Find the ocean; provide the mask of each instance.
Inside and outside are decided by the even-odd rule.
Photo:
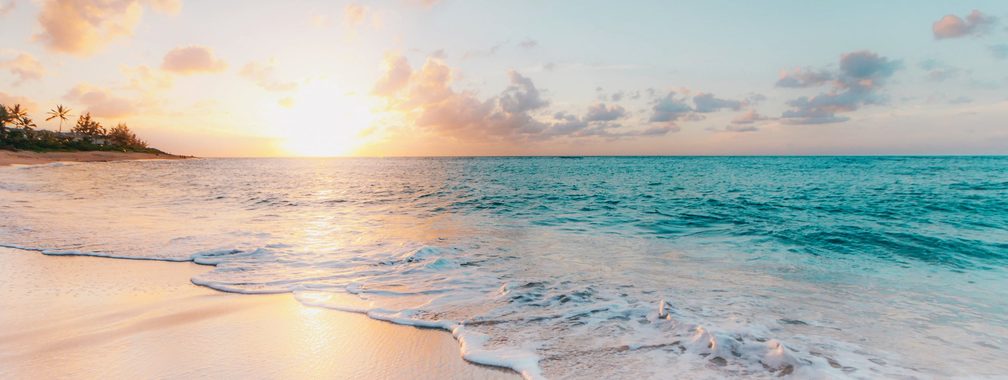
[[[458,337],[462,354],[470,361],[513,368],[529,378],[700,378],[796,376],[802,378],[922,378],[1008,375],[1008,157],[519,157],[480,158],[205,159],[40,165],[0,168],[0,245],[50,254],[193,262],[214,266],[191,282],[228,293],[288,293],[306,305],[361,313],[393,323],[445,329]]]

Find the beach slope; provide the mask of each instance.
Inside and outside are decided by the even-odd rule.
[[[443,331],[401,326],[372,320],[363,315],[306,307],[287,295],[243,295],[222,293],[190,284],[190,277],[210,269],[196,264],[108,259],[88,257],[52,257],[33,252],[0,248],[0,349],[0,378],[429,378],[513,379],[520,377],[514,372],[467,363],[461,359],[457,342]]]
[[[129,152],[97,151],[62,152],[48,152],[16,151],[0,150],[0,166],[17,164],[26,165],[43,164],[55,162],[101,162],[131,160],[156,159],[181,159],[185,157],[168,154]]]

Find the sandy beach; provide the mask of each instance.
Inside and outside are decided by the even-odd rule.
[[[167,154],[160,154],[128,152],[92,151],[70,152],[46,152],[42,153],[29,151],[14,151],[0,150],[0,166],[16,164],[28,165],[52,163],[53,162],[101,162],[131,160],[158,159],[182,159],[186,157]]]
[[[190,277],[209,269],[195,264],[108,259],[88,257],[50,257],[34,252],[0,248],[0,371],[0,378],[359,378],[458,378],[511,379],[519,377],[511,371],[471,364],[461,359],[457,342],[447,332],[403,326],[372,320],[362,315],[303,306],[288,295],[242,295],[222,293],[190,284]]]

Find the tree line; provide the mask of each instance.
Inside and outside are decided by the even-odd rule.
[[[116,151],[161,152],[148,146],[146,142],[138,137],[125,123],[120,123],[111,128],[106,128],[88,113],[81,114],[69,133],[62,133],[63,123],[68,120],[71,110],[61,104],[47,112],[46,121],[59,120],[59,132],[39,129],[37,125],[29,116],[26,110],[19,103],[9,107],[0,104],[0,149],[19,149],[39,151],[60,150],[101,150]]]

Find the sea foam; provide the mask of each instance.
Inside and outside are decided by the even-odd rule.
[[[195,262],[213,267],[192,279],[194,284],[235,293],[290,293],[304,305],[365,314],[372,318],[412,326],[441,329],[454,334],[466,361],[511,368],[528,378],[611,377],[664,378],[778,377],[838,378],[993,376],[1008,372],[1000,351],[1008,345],[1006,313],[1008,242],[1008,166],[1005,159],[967,158],[617,158],[555,159],[211,160],[53,166],[32,170],[0,169],[0,244],[52,255],[83,255],[113,258]]]

